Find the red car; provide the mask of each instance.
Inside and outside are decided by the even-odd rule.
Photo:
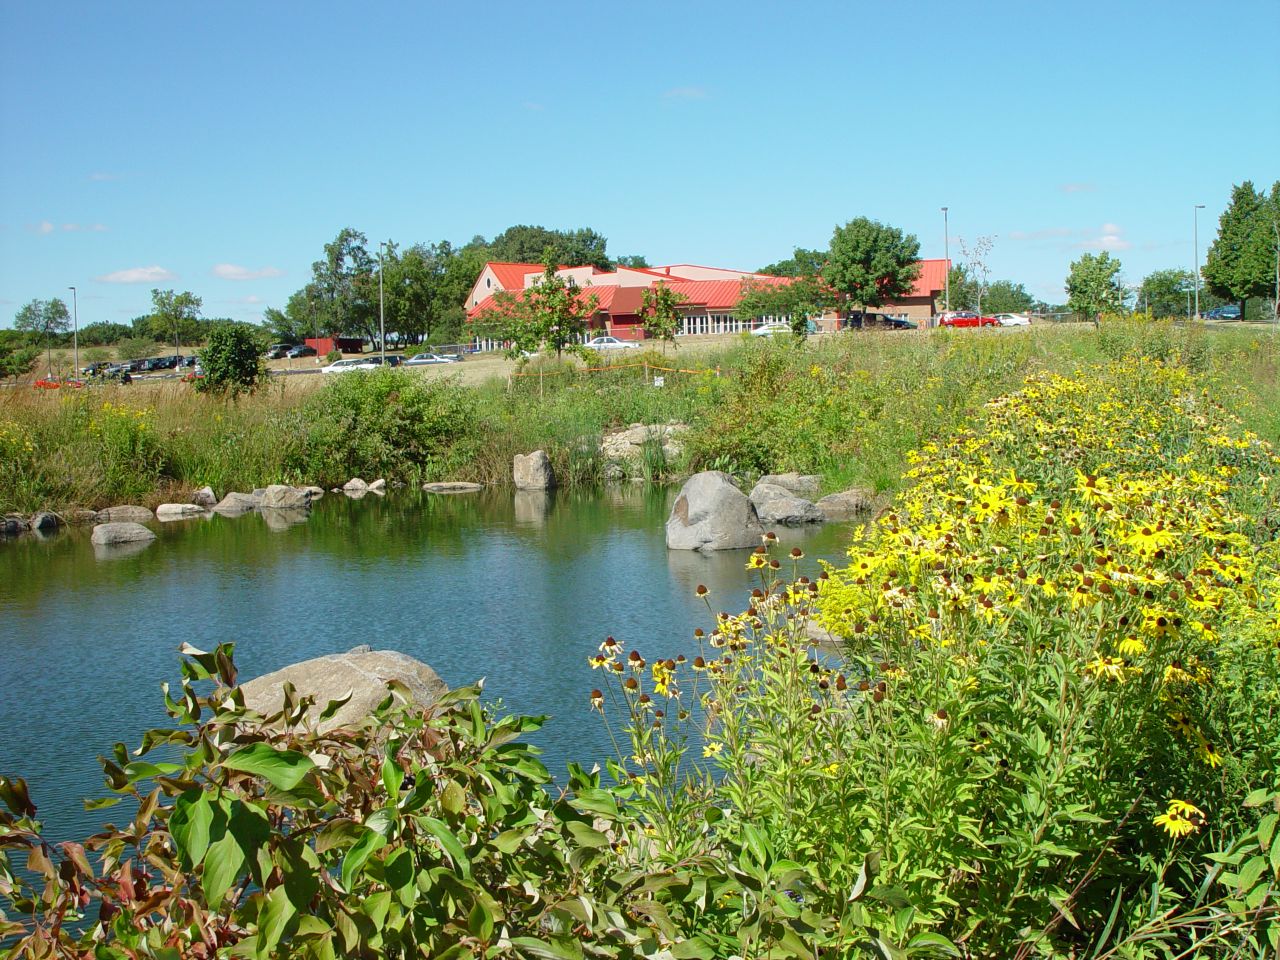
[[[940,326],[958,327],[974,327],[999,326],[999,321],[994,317],[982,315],[969,311],[955,311],[944,314],[940,322]]]

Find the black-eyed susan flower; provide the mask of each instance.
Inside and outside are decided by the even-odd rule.
[[[1180,838],[1188,835],[1198,830],[1205,821],[1204,813],[1192,804],[1176,799],[1170,799],[1166,813],[1156,816],[1152,822],[1166,831],[1171,837]]]

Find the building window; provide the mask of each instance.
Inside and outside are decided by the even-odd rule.
[[[486,287],[487,289],[491,287],[491,278],[487,277],[486,278]]]

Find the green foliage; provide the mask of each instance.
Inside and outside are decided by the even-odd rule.
[[[117,353],[120,359],[127,360],[141,359],[157,355],[162,348],[151,337],[130,337],[117,342]]]
[[[131,326],[113,322],[100,321],[81,327],[79,331],[79,341],[81,345],[98,346],[109,346],[117,343],[132,336],[133,330]]]
[[[786,319],[796,337],[803,339],[808,335],[810,319],[820,315],[835,302],[830,290],[817,275],[797,276],[787,284],[769,284],[744,281],[743,295],[734,309],[734,316],[746,320],[756,320],[764,318]]]
[[[495,296],[496,306],[482,318],[476,321],[477,329],[494,338],[508,343],[507,356],[514,357],[544,349],[553,350],[558,358],[565,352],[581,353],[581,342],[596,311],[597,299],[593,293],[583,295],[573,277],[559,275],[554,257],[549,252],[544,259],[544,272],[539,281],[519,291],[501,291]]]
[[[1208,252],[1202,276],[1214,294],[1241,304],[1242,309],[1249,298],[1275,295],[1280,275],[1280,180],[1274,184],[1269,195],[1255,189],[1249,180],[1233,187],[1231,202],[1220,218],[1218,234]]]
[[[290,474],[325,486],[344,482],[353,476],[392,477],[414,480],[448,467],[453,446],[468,430],[473,398],[450,381],[424,378],[407,371],[388,368],[367,372],[356,372],[331,378],[303,404],[297,418],[299,435],[288,453]]]
[[[18,331],[0,330],[0,377],[16,377],[25,374],[33,367],[40,352],[39,347],[29,343],[29,335]]]
[[[71,330],[71,315],[66,305],[59,297],[48,301],[33,299],[18,310],[14,318],[14,329],[37,337],[42,344],[51,338]]]
[[[815,276],[822,272],[828,258],[828,251],[812,250],[798,247],[794,249],[792,257],[760,268],[759,273],[777,276],[794,277]]]
[[[983,311],[988,314],[1013,313],[1025,314],[1033,307],[1034,299],[1022,284],[1004,280],[992,282],[983,298]]]
[[[592,265],[607,271],[614,266],[606,254],[607,238],[589,227],[570,231],[552,230],[539,226],[515,225],[502,232],[488,244],[488,260],[521,263],[543,263],[548,255],[555,264],[570,266]]]
[[[1095,319],[1103,312],[1119,313],[1123,306],[1123,289],[1119,279],[1121,263],[1105,251],[1099,254],[1086,253],[1070,265],[1070,271],[1065,287],[1068,297],[1068,307],[1077,314],[1088,319]]]
[[[213,328],[209,333],[206,345],[199,355],[204,377],[196,382],[197,388],[216,393],[235,393],[256,388],[266,378],[266,369],[263,357],[263,346],[255,329],[243,324],[226,324]]]
[[[172,290],[153,289],[151,293],[153,312],[146,320],[146,330],[142,332],[163,343],[196,343],[203,339],[205,332],[200,321],[202,299],[189,291],[179,293]]]
[[[680,327],[682,316],[679,306],[685,299],[684,295],[672,291],[667,284],[660,282],[655,286],[644,289],[640,314],[647,336],[676,346],[676,334]]]
[[[905,234],[899,229],[861,216],[834,229],[827,263],[822,272],[823,281],[846,302],[866,308],[880,306],[909,295],[919,271],[919,243],[915,235]]]
[[[479,686],[452,691],[426,710],[410,705],[407,689],[394,680],[373,715],[352,727],[321,731],[342,700],[321,707],[286,684],[282,710],[266,717],[245,709],[229,644],[208,652],[185,646],[181,689],[164,700],[175,727],[149,731],[132,755],[121,743],[101,761],[110,795],[99,807],[126,800],[136,809],[124,829],[110,827],[86,843],[51,844],[43,837],[26,781],[0,777],[0,889],[13,910],[0,916],[0,936],[14,938],[13,955],[178,956],[331,957],[690,958],[737,955],[808,958],[814,943],[828,939],[831,922],[803,906],[814,871],[777,857],[763,837],[721,842],[709,856],[673,865],[653,856],[645,821],[629,810],[633,787],[603,785],[599,774],[570,766],[570,793],[552,789],[548,772],[522,737],[541,726],[538,718],[492,716],[481,703]],[[14,870],[9,851],[24,855],[27,875]]]
[[[1194,276],[1190,271],[1182,269],[1165,269],[1156,271],[1144,278],[1138,294],[1137,307],[1157,318],[1172,318],[1189,317],[1191,312],[1190,294],[1194,286]]]

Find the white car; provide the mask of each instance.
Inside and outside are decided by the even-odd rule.
[[[1032,324],[1028,316],[1012,313],[1001,313],[993,315],[1001,326],[1028,326]]]
[[[771,322],[763,325],[751,331],[751,335],[759,337],[769,337],[781,334],[791,334],[793,331],[789,325],[783,323]]]
[[[405,366],[410,366],[436,364],[445,364],[458,362],[456,357],[443,355],[432,353],[420,353],[405,361]]]
[[[612,336],[598,336],[587,342],[585,346],[589,348],[599,350],[622,349],[636,349],[640,347],[639,342],[634,342],[624,341]]]
[[[361,370],[378,370],[380,357],[368,358],[357,357],[339,360],[322,368],[322,373],[328,374],[339,373]]]

